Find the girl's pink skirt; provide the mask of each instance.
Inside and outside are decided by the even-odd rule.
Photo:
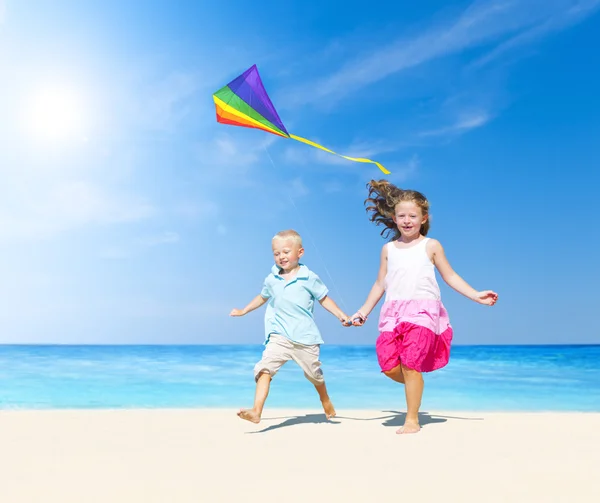
[[[453,337],[453,331],[449,321],[448,314],[441,301],[437,300],[420,299],[418,300],[396,300],[386,301],[382,307],[379,322],[379,336],[376,343],[376,351],[380,367],[384,372],[392,369],[400,364],[420,372],[430,372],[443,367],[449,362],[451,342]]]

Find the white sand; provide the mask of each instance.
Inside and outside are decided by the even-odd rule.
[[[185,410],[73,411],[0,411],[0,503],[182,502],[382,502],[600,502],[600,414],[450,413],[430,416],[420,434],[401,436],[394,434],[403,419],[398,413],[375,411],[338,411],[340,418],[327,424],[319,411],[267,410],[259,426],[238,419],[234,410]]]

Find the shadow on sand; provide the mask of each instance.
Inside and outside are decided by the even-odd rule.
[[[375,417],[351,417],[339,415],[332,419],[328,420],[324,414],[310,414],[295,416],[275,417],[263,418],[262,421],[274,421],[283,419],[283,422],[269,426],[261,430],[252,432],[246,432],[250,434],[263,433],[282,428],[302,424],[319,424],[323,423],[334,424],[341,424],[340,420],[361,421],[382,421],[382,426],[389,427],[399,427],[404,424],[406,413],[397,411],[382,411],[386,415]],[[480,421],[484,419],[480,417],[466,417],[442,415],[432,415],[427,412],[419,412],[419,422],[422,427],[432,424],[441,423],[452,420]]]
[[[269,426],[261,430],[253,432],[246,432],[250,434],[263,433],[285,427],[301,424],[319,424],[323,423],[336,424],[340,424],[340,422],[336,420],[337,417],[330,420],[327,419],[324,413],[319,414],[309,414],[298,416],[277,417],[269,418],[263,418],[261,422],[268,421],[273,421],[281,419],[286,419],[281,423]]]
[[[406,416],[406,412],[392,411],[381,411],[384,413],[389,413],[389,415],[377,417],[365,418],[359,418],[338,416],[338,419],[345,419],[359,421],[374,421],[383,420],[382,426],[389,427],[400,427],[404,425]],[[448,422],[448,419],[455,420],[483,420],[483,418],[470,417],[450,416],[433,414],[433,415],[427,412],[419,412],[419,424],[423,427],[431,424]]]

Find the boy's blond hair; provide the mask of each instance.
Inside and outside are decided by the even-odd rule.
[[[299,233],[294,230],[290,229],[289,230],[279,231],[271,240],[288,240],[286,239],[292,240],[300,249],[302,246],[302,239]]]

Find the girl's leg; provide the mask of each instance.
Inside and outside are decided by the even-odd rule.
[[[269,392],[271,379],[271,375],[267,372],[264,372],[258,377],[256,387],[254,405],[252,409],[243,409],[238,412],[239,417],[254,423],[259,423],[260,421],[265,402]]]
[[[399,363],[399,365],[395,367],[388,371],[384,371],[383,373],[388,377],[395,381],[400,383],[405,384],[405,381],[404,376],[402,371],[402,367]]]
[[[398,434],[415,433],[420,430],[418,415],[424,388],[424,381],[421,373],[415,370],[402,366],[402,372],[404,376],[406,400],[407,402],[407,413],[404,426],[397,430]]]

